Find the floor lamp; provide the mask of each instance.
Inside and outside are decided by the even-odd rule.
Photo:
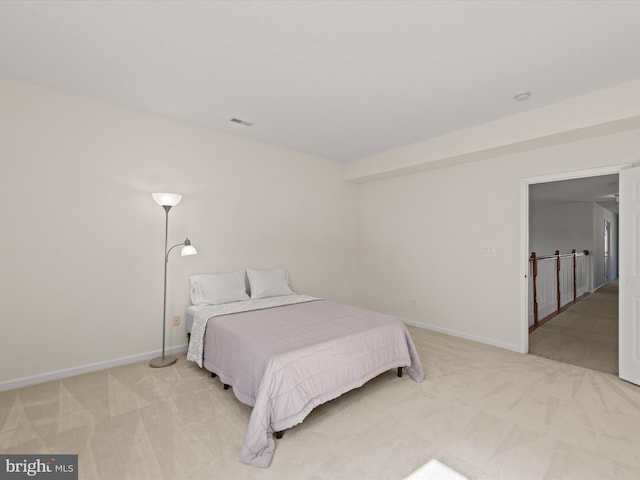
[[[181,253],[182,256],[193,255],[197,253],[196,249],[192,246],[190,241],[187,237],[184,242],[176,244],[167,249],[168,243],[168,217],[170,209],[181,201],[182,196],[178,194],[168,193],[152,193],[153,198],[158,204],[164,208],[166,216],[165,229],[164,281],[163,318],[162,356],[155,358],[150,361],[150,366],[156,368],[165,367],[174,364],[177,360],[175,356],[165,355],[166,316],[167,269],[169,254],[171,250],[179,246],[183,247]]]

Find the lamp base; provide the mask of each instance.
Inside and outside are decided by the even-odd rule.
[[[177,359],[176,357],[166,355],[168,356],[158,357],[153,359],[149,362],[150,367],[156,368],[160,368],[169,366],[175,363],[176,363]]]

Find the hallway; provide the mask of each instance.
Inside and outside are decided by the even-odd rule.
[[[612,374],[618,375],[618,280],[616,279],[569,308],[532,332],[529,337],[529,353],[535,355]]]

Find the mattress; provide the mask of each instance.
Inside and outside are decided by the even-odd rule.
[[[192,327],[196,313],[211,306],[207,305],[202,305],[198,306],[192,305],[187,308],[185,316],[185,323],[187,332],[191,334]]]

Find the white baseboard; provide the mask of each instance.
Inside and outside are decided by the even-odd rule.
[[[520,353],[520,351],[517,344],[510,344],[496,341],[483,337],[471,335],[440,327],[420,322],[418,322],[402,318],[405,323],[416,327],[444,334],[493,346]]]
[[[0,382],[0,391],[4,391],[82,374],[151,359],[161,355],[161,350],[149,352],[120,358],[46,373],[2,382]],[[408,324],[420,328],[493,346],[517,352],[519,351],[517,345],[498,342],[482,337],[466,334],[452,330],[428,324],[405,319],[401,319]],[[187,351],[187,344],[168,348],[164,351],[171,355],[177,355]]]
[[[2,382],[0,382],[0,391],[4,391],[45,382],[110,368],[123,365],[151,359],[159,356],[162,354],[161,350],[154,351],[91,364],[36,375]],[[174,355],[178,355],[187,352],[187,344],[165,348],[165,354]]]

